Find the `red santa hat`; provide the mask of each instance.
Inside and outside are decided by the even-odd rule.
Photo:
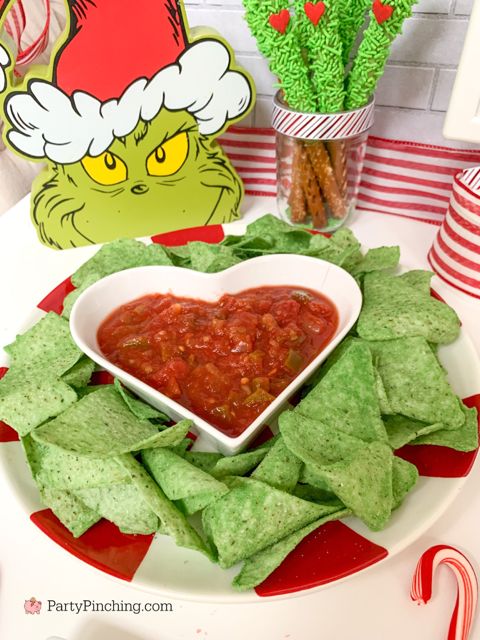
[[[24,155],[34,158],[48,158],[54,162],[65,163],[77,162],[86,155],[98,155],[107,149],[115,137],[126,136],[134,130],[140,120],[151,121],[163,107],[172,110],[186,110],[196,118],[200,133],[207,135],[216,134],[223,130],[229,121],[237,118],[247,111],[253,99],[249,78],[243,73],[233,68],[229,49],[219,40],[207,37],[189,43],[182,11],[177,0],[95,0],[69,0],[71,15],[69,37],[55,58],[53,81],[30,80],[27,92],[15,92],[6,99],[5,113],[12,126],[8,133],[9,142]]]

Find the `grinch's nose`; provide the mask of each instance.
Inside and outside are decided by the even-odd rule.
[[[135,185],[131,188],[131,192],[135,194],[142,194],[147,192],[148,190],[148,186],[142,183],[143,184],[139,184]]]

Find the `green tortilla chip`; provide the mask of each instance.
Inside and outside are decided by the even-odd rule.
[[[174,538],[177,545],[199,551],[211,559],[213,559],[211,551],[199,535],[188,522],[185,517],[166,496],[147,472],[135,459],[131,454],[125,454],[118,458],[119,462],[128,473],[144,501],[160,520],[161,532]]]
[[[59,415],[77,401],[77,395],[73,389],[60,379],[40,376],[35,379],[23,378],[21,371],[16,375],[17,369],[10,369],[6,376],[0,381],[0,419],[16,430],[20,436],[24,436],[49,419]]]
[[[130,391],[126,389],[118,379],[115,379],[113,384],[130,410],[139,420],[155,420],[157,425],[160,422],[169,422],[170,418],[166,415],[133,395]]]
[[[465,419],[459,402],[449,385],[444,371],[424,338],[415,337],[369,343],[391,407],[394,412],[429,424],[442,423],[447,429],[456,429],[464,424]]]
[[[412,464],[396,456],[393,457],[392,476],[392,494],[393,498],[392,509],[395,509],[399,507],[407,494],[417,482],[419,475],[417,468]]]
[[[295,487],[298,481],[302,465],[302,461],[293,454],[287,447],[282,437],[279,437],[276,441],[260,464],[252,473],[251,477],[290,494]]]
[[[370,249],[369,249],[365,255],[355,266],[352,272],[355,276],[376,271],[381,271],[395,269],[398,265],[400,258],[400,248],[397,246],[386,246]]]
[[[373,442],[354,452],[350,457],[332,465],[322,467],[321,472],[333,493],[358,517],[373,531],[382,530],[386,525],[390,517],[393,501],[392,479],[393,471],[393,455],[389,446],[381,442]]]
[[[437,431],[443,428],[443,424],[438,423],[430,425],[414,419],[399,415],[392,415],[384,418],[384,422],[387,432],[390,446],[395,450],[400,448],[420,436]]]
[[[104,245],[94,256],[80,267],[72,276],[72,283],[77,287],[81,287],[87,280],[91,283],[92,277],[99,279],[119,271],[140,266],[159,265],[171,265],[172,263],[163,247],[158,244],[146,245],[139,241],[131,239],[120,239]]]
[[[382,415],[390,415],[394,414],[394,413],[388,399],[383,382],[378,370],[374,365],[374,371],[375,385],[380,411]]]
[[[442,429],[435,432],[423,435],[414,440],[411,444],[421,444],[443,446],[451,448],[460,451],[468,452],[477,449],[479,444],[477,412],[476,408],[467,408],[461,403],[461,407],[465,415],[465,422],[460,428],[453,430]]]
[[[181,501],[178,505],[183,512],[189,515],[203,508],[216,499],[225,494],[228,490],[227,486],[217,480],[210,475],[195,466],[169,449],[164,448],[146,450],[142,452],[142,462],[168,498],[173,501]]]
[[[293,491],[293,495],[302,499],[322,505],[327,506],[333,506],[337,510],[343,509],[344,507],[343,503],[339,500],[335,494],[328,489],[325,482],[325,490],[309,484],[298,484]]]
[[[359,336],[367,340],[391,340],[395,338],[421,336],[431,342],[445,344],[450,343],[458,337],[460,328],[460,322],[455,312],[447,305],[423,293],[418,286],[412,286],[404,279],[381,272],[366,274],[364,281],[364,297],[363,306],[357,324],[357,331]]]
[[[217,549],[220,567],[228,568],[249,557],[326,514],[329,509],[300,499],[251,478],[236,478],[230,491],[218,500],[210,504],[203,512],[202,519],[205,532],[212,545]]]
[[[312,486],[317,490],[327,494],[333,495],[327,482],[321,473],[321,468],[318,464],[310,463],[306,463],[302,468],[299,479],[300,483],[304,483],[305,486]],[[311,498],[305,497],[306,500]],[[299,497],[303,497],[301,494]],[[296,491],[294,493],[296,496]]]
[[[335,429],[368,442],[378,440],[386,441],[387,437],[381,417],[377,395],[372,357],[368,345],[359,341],[352,341],[348,347],[311,392],[300,402],[294,411],[306,417],[320,420]]]
[[[248,558],[244,563],[240,572],[233,580],[232,584],[238,591],[244,591],[253,588],[265,580],[283,561],[292,550],[308,535],[326,523],[335,520],[348,516],[351,512],[347,509],[336,510],[287,536],[278,542]]]
[[[94,256],[80,267],[72,276],[72,282],[77,288],[68,294],[64,301],[62,316],[69,318],[73,305],[83,291],[102,278],[123,270],[140,266],[163,265],[169,266],[173,264],[164,247],[159,244],[146,245],[136,240],[128,239],[120,239],[104,245]]]
[[[72,460],[73,456],[64,457],[59,450],[37,443],[28,435],[21,440],[33,476],[38,486],[42,502],[52,510],[65,527],[77,538],[81,535],[100,519],[101,515],[82,500],[71,489],[79,488],[90,480],[89,474],[102,474],[101,468],[92,468],[91,460],[85,459]],[[101,479],[106,483],[110,482],[109,472],[112,469],[105,469],[105,475]],[[87,464],[82,467],[82,462]]]
[[[37,465],[36,480],[41,485],[59,489],[63,489],[75,492],[81,489],[102,487],[110,485],[125,483],[129,478],[127,472],[120,467],[114,458],[105,458],[97,459],[76,455],[55,447],[45,445],[32,441],[34,447],[41,447],[39,457],[41,462]]]
[[[307,248],[310,242],[311,235],[308,231],[295,228],[277,217],[270,214],[266,214],[248,225],[244,237],[245,239],[260,238],[266,239],[272,243],[272,247],[280,253],[280,248],[284,249],[288,247],[302,253],[301,248]]]
[[[323,465],[337,462],[347,457],[354,451],[363,447],[364,443],[361,439],[344,432],[330,421],[324,423],[319,420],[305,417],[295,410],[282,413],[279,417],[279,428],[285,444],[294,455],[306,464]]]
[[[36,429],[33,435],[34,439],[45,444],[50,444],[74,453],[97,458],[113,457],[119,454],[151,447],[175,445],[182,441],[188,431],[191,422],[186,420],[161,432],[149,422],[137,419],[130,411],[112,384],[85,396],[55,419]]]
[[[72,534],[76,539],[80,536],[92,526],[101,519],[100,515],[83,503],[83,501],[69,491],[60,490],[46,487],[40,489],[41,498],[45,506],[51,509],[56,516],[61,522]]]
[[[215,467],[216,463],[224,457],[221,453],[215,452],[191,451],[186,451],[183,457],[190,463],[194,465],[200,469],[208,473]]]
[[[72,339],[67,321],[55,313],[51,312],[46,314],[43,318],[22,335],[17,336],[16,341],[4,348],[10,357],[10,370],[20,370],[29,377],[59,377],[73,367],[83,355]]]
[[[431,280],[434,274],[430,271],[422,270],[413,270],[406,272],[399,276],[399,279],[410,286],[416,288],[426,296],[430,296]]]
[[[232,456],[221,457],[208,472],[217,479],[222,479],[227,476],[242,476],[248,473],[258,465],[264,458],[275,442],[277,438],[273,438],[264,444],[252,450]]]
[[[309,248],[305,253],[310,256],[325,260],[349,270],[353,270],[357,264],[361,261],[362,257],[360,244],[349,229],[344,228],[339,230],[330,238],[326,238],[320,234],[311,236]]]
[[[220,245],[194,241],[188,243],[191,261],[191,268],[195,270],[207,273],[214,273],[228,268],[242,261],[236,256],[230,247]]]
[[[136,534],[150,534],[156,532],[159,526],[158,518],[142,498],[137,487],[129,480],[124,484],[112,484],[105,486],[77,490],[74,494],[92,510],[116,525],[123,533]]]
[[[87,385],[95,368],[95,363],[86,356],[84,356],[71,368],[67,372],[62,375],[62,380],[67,384],[77,389],[81,389]]]
[[[62,317],[68,320],[70,317],[73,306],[76,301],[83,292],[90,286],[100,279],[100,278],[96,273],[92,273],[87,277],[83,280],[82,284],[69,293],[67,295],[64,299],[63,304]]]

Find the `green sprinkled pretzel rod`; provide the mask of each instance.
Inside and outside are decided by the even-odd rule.
[[[345,98],[344,79],[344,68],[342,58],[342,43],[339,32],[339,23],[338,0],[325,0],[321,3],[307,3],[303,0],[295,0],[296,31],[300,41],[303,45],[310,69],[318,111],[324,113],[334,113],[342,110]],[[337,144],[330,145],[334,153],[329,154],[321,141],[304,145],[310,163],[314,170],[320,188],[333,216],[340,219],[344,217],[346,189],[346,166],[344,148],[337,153]],[[309,206],[313,221],[322,219],[319,206],[314,210]],[[318,204],[319,198],[313,199],[305,194],[308,201]],[[310,180],[310,193],[313,189]],[[323,215],[326,224],[325,211]]]
[[[269,60],[272,72],[278,76],[284,99],[288,106],[296,111],[312,113],[332,113],[360,108],[366,105],[374,93],[378,80],[383,73],[393,40],[400,33],[404,20],[410,16],[415,0],[275,0],[243,0],[246,11],[246,20],[262,54]],[[343,218],[346,207],[346,156],[344,142],[340,140],[307,142],[296,139],[292,167],[292,187],[289,201],[292,221],[304,222],[308,214],[317,221],[326,215],[320,212],[323,198],[328,204],[332,217]],[[351,53],[360,34],[362,38],[348,74]],[[308,211],[312,201],[319,204],[319,211]],[[369,5],[369,24],[361,35]],[[312,177],[312,168],[317,177],[318,195]]]
[[[347,79],[347,95],[345,107],[349,110],[364,106],[373,94],[379,79],[383,73],[390,51],[391,45],[396,36],[400,34],[404,22],[412,13],[412,7],[418,0],[389,0],[388,4],[382,4],[379,0],[375,0],[372,6],[369,25],[365,31],[357,53],[355,57],[351,71]]]
[[[340,24],[340,36],[342,43],[343,49],[342,53],[343,63],[346,67],[349,61],[351,53],[360,30],[365,23],[368,9],[371,4],[371,0],[338,0],[338,8]]]
[[[307,66],[290,17],[288,0],[244,0],[245,12],[245,17],[251,31],[257,41],[259,50],[269,61],[271,71],[279,78],[283,90],[284,98],[290,107],[298,111],[315,112],[317,108],[312,83],[309,76],[309,70]]]
[[[322,4],[305,3],[304,0],[295,0],[296,32],[302,45],[305,50],[311,74],[312,83],[314,88],[317,110],[323,113],[334,113],[342,110],[345,96],[344,83],[344,68],[342,60],[342,43],[339,32],[338,0],[324,0]],[[315,7],[318,8],[315,14]]]

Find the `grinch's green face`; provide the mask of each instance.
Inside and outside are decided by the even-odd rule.
[[[200,136],[195,119],[185,111],[171,112],[163,109],[150,123],[140,122],[134,131],[124,138],[115,139],[107,151],[96,157],[86,156],[81,162],[67,165],[54,165],[36,179],[32,216],[42,241],[56,248],[63,248],[107,241],[117,237],[138,237],[180,228],[226,222],[236,217],[242,191],[240,180],[218,146],[212,151],[208,138]]]

